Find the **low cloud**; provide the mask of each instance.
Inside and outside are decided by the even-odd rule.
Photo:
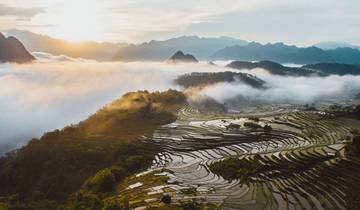
[[[228,100],[241,96],[247,100],[272,103],[291,103],[295,104],[312,103],[326,99],[339,100],[353,97],[355,93],[360,92],[360,76],[354,76],[350,75],[340,76],[334,75],[326,77],[288,77],[273,75],[262,69],[256,69],[252,70],[243,70],[242,73],[249,73],[267,82],[267,89],[265,90],[252,88],[252,87],[239,83],[234,82],[230,83],[219,83],[215,85],[206,87],[198,94],[202,96],[210,97],[222,103],[226,102]]]
[[[160,91],[172,88],[181,90],[182,88],[173,84],[173,80],[179,75],[192,72],[209,72],[228,71],[233,69],[217,66],[212,66],[205,63],[193,64],[171,64],[156,62],[135,62],[131,63],[113,62],[99,62],[81,59],[76,59],[64,56],[55,56],[44,53],[34,53],[38,60],[32,64],[19,65],[15,64],[0,64],[0,154],[22,145],[32,138],[41,136],[44,132],[62,128],[67,125],[74,124],[85,119],[100,108],[127,92],[139,90]],[[255,89],[239,83],[221,83],[201,89],[194,89],[193,95],[210,97],[219,102],[223,102],[241,95],[249,100],[282,103],[280,102],[303,103],[308,103],[326,98],[337,98],[360,90],[360,76],[338,76],[303,78],[299,77],[284,77],[272,75],[261,69],[242,72],[253,74],[267,82],[268,90]]]
[[[224,71],[222,67],[210,67],[206,64],[194,64],[174,65],[163,63],[144,62],[140,63],[100,62],[71,58],[64,56],[54,56],[43,53],[34,53],[38,59],[35,63],[22,65],[10,64],[0,64],[0,154],[23,144],[31,138],[41,136],[44,132],[63,127],[72,123],[75,124],[84,119],[106,104],[119,97],[126,92],[146,89],[150,91],[165,90],[172,88],[179,88],[171,82],[179,75],[187,72],[198,71]]]
[[[0,16],[14,16],[20,19],[30,19],[35,16],[37,15],[45,12],[45,10],[41,8],[28,8],[16,7],[10,6],[6,4],[0,4]]]

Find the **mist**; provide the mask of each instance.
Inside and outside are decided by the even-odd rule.
[[[353,98],[355,94],[360,92],[360,76],[355,76],[349,75],[341,76],[333,75],[325,77],[319,77],[315,76],[311,77],[299,77],[281,76],[273,75],[262,69],[256,69],[252,70],[243,70],[239,72],[248,73],[258,77],[266,82],[267,89],[256,89],[238,82],[224,83],[219,83],[215,85],[205,87],[197,94],[203,97],[210,97],[221,103],[223,103],[230,99],[240,96],[245,97],[246,99],[260,102],[277,103],[288,103],[295,104],[314,103],[323,100],[336,100]]]
[[[44,53],[34,53],[38,60],[31,64],[0,64],[0,155],[24,144],[32,138],[38,138],[45,132],[60,129],[67,125],[75,124],[93,114],[100,108],[127,92],[140,90],[161,91],[171,88],[183,90],[172,82],[176,77],[184,73],[197,72],[239,71],[220,66],[209,65],[205,63],[193,64],[169,64],[162,62],[133,62],[129,63],[113,62],[98,62],[90,60],[76,59],[64,56],[55,56]],[[281,103],[308,103],[326,98],[334,98],[360,92],[360,76],[336,76],[307,78],[303,77],[289,77],[275,76],[262,69],[255,69],[250,71],[245,70],[241,72],[253,74],[266,82],[268,88],[265,90],[255,89],[237,82],[227,83],[220,83],[193,91],[193,100],[197,96],[210,97],[222,103],[230,99],[242,96],[250,100]]]
[[[62,128],[67,125],[74,124],[85,119],[100,108],[127,92],[140,90],[159,91],[170,89],[180,89],[171,82],[179,75],[187,72],[198,71],[223,71],[223,67],[210,67],[206,64],[193,64],[173,65],[164,63],[146,62],[139,63],[99,62],[88,60],[71,58],[64,56],[54,56],[44,53],[34,53],[37,57],[37,61],[31,64],[18,65],[14,64],[0,64],[0,155],[22,145],[32,138],[40,137],[45,132]]]

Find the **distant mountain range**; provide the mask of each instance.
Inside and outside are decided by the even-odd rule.
[[[206,59],[210,57],[215,52],[227,46],[237,45],[242,46],[248,44],[248,42],[243,40],[226,37],[214,38],[201,38],[197,36],[181,36],[183,37],[174,38],[163,41],[153,41],[155,40],[138,45],[130,45],[126,47],[121,48],[114,56],[114,60],[129,61],[149,60],[158,61],[163,61],[169,58],[168,56],[178,51],[181,51],[189,53],[195,56],[200,59]]]
[[[339,48],[351,48],[360,49],[360,45],[355,45],[344,42],[321,42],[316,44],[313,46],[320,48],[324,50],[329,50]]]
[[[36,51],[49,53],[55,55],[66,55],[72,57],[78,57],[103,61],[108,61],[112,60],[119,61],[165,61],[173,54],[178,51],[186,52],[201,60],[231,60],[254,61],[269,60],[281,63],[312,64],[317,63],[342,63],[353,64],[360,63],[360,50],[359,46],[337,42],[322,42],[310,47],[298,47],[294,45],[287,45],[283,43],[266,44],[262,44],[255,42],[248,42],[240,39],[236,39],[228,37],[206,38],[195,36],[183,36],[162,41],[151,41],[136,45],[123,43],[118,44],[110,43],[100,43],[94,42],[74,43],[41,35],[26,31],[16,30],[8,30],[6,35],[17,37],[29,51]]]
[[[24,63],[29,62],[35,59],[25,48],[23,44],[17,39],[14,37],[5,37],[1,32],[0,34],[0,62],[7,62]]]
[[[227,60],[238,60],[251,61],[270,60],[282,63],[310,64],[317,63],[346,63],[351,64],[360,63],[360,50],[352,48],[338,48],[331,50],[324,50],[317,47],[311,47],[301,48],[291,45],[286,45],[282,43],[269,44],[263,45],[259,43],[253,42],[247,45],[241,46],[236,46],[226,47],[218,51],[211,57],[212,59]]]
[[[17,30],[13,29],[6,32],[7,35],[17,37],[25,46],[29,51],[34,52],[44,52],[49,53],[55,55],[65,55],[76,58],[80,57],[83,58],[104,61],[111,60],[115,53],[122,47],[128,44],[99,43],[95,42],[88,42],[78,43],[65,41],[60,39],[56,39],[49,36],[43,35],[38,34],[27,31]]]
[[[360,64],[350,64],[328,63],[322,63],[305,65],[301,67],[290,67],[284,66],[278,63],[270,61],[251,62],[241,61],[234,61],[225,66],[227,67],[240,70],[251,70],[256,68],[260,68],[265,70],[272,74],[276,75],[287,76],[310,76],[315,75],[319,76],[338,75],[360,75]]]

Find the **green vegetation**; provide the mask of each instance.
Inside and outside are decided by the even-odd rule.
[[[353,144],[355,151],[358,152],[356,153],[360,155],[360,135],[358,135],[354,137],[353,139],[352,146]]]
[[[241,70],[242,69],[250,69],[261,68],[265,69],[271,73],[271,74],[278,75],[287,76],[285,75],[300,76],[308,76],[313,74],[316,72],[305,69],[293,67],[287,67],[275,62],[264,60],[265,61],[256,62],[236,61],[234,61],[227,65],[227,67],[228,67]]]
[[[185,74],[178,77],[174,82],[177,84],[182,86],[186,88],[193,87],[203,87],[209,85],[211,85],[222,82],[236,82],[234,81],[245,83],[243,84],[249,85],[255,88],[264,88],[265,82],[262,80],[249,74],[226,71],[227,72],[210,72],[212,73],[206,72],[207,73],[194,72],[189,74]]]
[[[349,117],[357,119],[360,119],[360,105],[343,106],[339,105],[331,105],[326,111],[331,114],[338,117]]]
[[[358,209],[360,205],[360,187],[358,177],[358,169],[356,168],[352,168],[352,173],[356,174],[356,176],[354,177],[350,177],[346,179],[346,185],[343,187],[346,189],[345,194],[346,192],[346,197],[345,197],[348,210],[349,209]],[[355,132],[351,132],[353,133],[353,137],[351,142],[347,144],[346,149],[346,157],[350,160],[354,160],[358,162],[360,161],[360,137],[359,133],[356,129]],[[346,164],[346,166],[350,163],[346,162],[344,165]],[[349,172],[344,172],[345,174],[349,174]]]
[[[303,68],[320,71],[326,74],[346,75],[348,74],[355,75],[359,75],[360,73],[360,65],[356,64],[350,64],[332,63],[318,63],[320,64],[315,64],[307,65],[303,66]]]
[[[147,168],[151,163],[156,153],[161,149],[149,142],[140,139],[141,136],[151,135],[158,126],[173,122],[176,118],[175,112],[186,102],[183,94],[173,90],[168,91],[151,93],[144,91],[129,93],[103,108],[83,122],[73,126],[47,133],[40,138],[31,140],[28,145],[9,154],[0,160],[0,196],[6,196],[7,209],[54,209],[65,203],[75,203],[72,209],[99,209],[102,205],[102,196],[110,193],[115,190],[114,184],[135,172]],[[33,200],[34,193],[42,195],[41,199]],[[38,204],[39,203],[45,207],[30,207]],[[82,188],[84,192],[74,193]],[[52,207],[47,208],[48,204]]]
[[[352,133],[354,134],[352,135],[354,135],[352,139],[351,144],[350,142],[347,146],[347,153],[352,156],[359,157],[360,157],[360,136],[358,132],[356,131]]]
[[[224,178],[228,180],[240,179],[241,183],[248,183],[253,180],[262,173],[266,173],[270,177],[286,177],[290,176],[294,173],[303,171],[312,167],[315,165],[323,162],[331,158],[327,156],[323,156],[314,158],[305,158],[308,165],[299,165],[293,162],[289,161],[285,159],[280,159],[276,162],[268,161],[260,156],[261,155],[256,154],[248,158],[244,158],[230,157],[220,161],[212,163],[210,166],[210,170],[215,173],[220,175]]]
[[[244,125],[244,126],[249,128],[254,129],[262,128],[262,126],[256,123],[249,122],[245,122]]]
[[[254,176],[262,169],[262,165],[256,160],[252,161],[252,162],[242,159],[234,158],[233,157],[217,162],[216,162],[210,165],[210,170],[215,173],[220,175],[224,178],[228,180],[239,179],[244,183],[248,182],[250,177]]]
[[[146,207],[146,209],[167,210],[185,210],[212,209],[216,209],[215,205],[205,203],[200,199],[192,199],[183,201],[175,202],[172,201],[172,197],[178,193],[166,185],[169,177],[164,175],[158,175],[162,173],[170,173],[170,171],[164,170],[156,170],[146,174],[137,176],[133,175],[127,177],[121,181],[114,184],[116,190],[111,194],[106,195],[87,191],[86,186],[84,186],[77,194],[76,202],[72,204],[72,209],[113,210],[133,209],[139,207]],[[196,196],[197,194],[196,188],[189,188],[187,189],[181,190],[181,193],[191,196]],[[153,189],[162,187],[162,193],[157,193],[149,194],[149,189]],[[142,183],[133,189],[128,187],[137,183]],[[152,200],[150,201],[146,202],[146,200]]]
[[[241,125],[232,123],[228,124],[230,125],[225,126],[226,128],[226,130],[234,130],[232,129],[236,130],[241,128]]]

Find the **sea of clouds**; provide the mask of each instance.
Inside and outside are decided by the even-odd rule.
[[[221,103],[240,95],[250,100],[257,101],[261,101],[269,103],[287,103],[304,104],[317,102],[326,99],[330,99],[334,101],[337,99],[353,98],[356,94],[360,92],[360,76],[348,75],[343,76],[333,75],[325,77],[319,77],[315,76],[311,77],[296,77],[272,75],[267,71],[263,69],[255,69],[251,70],[241,70],[240,72],[251,74],[265,81],[267,88],[265,89],[256,89],[238,82],[226,83],[220,83],[204,88],[199,94],[210,97]]]
[[[206,64],[191,64],[177,65],[155,62],[124,63],[118,62],[99,62],[88,60],[70,58],[65,56],[54,56],[44,53],[34,53],[38,60],[31,64],[0,64],[0,155],[9,150],[22,145],[30,139],[35,137],[39,137],[45,132],[60,128],[70,124],[74,124],[85,119],[101,107],[127,92],[139,90],[159,91],[166,90],[170,88],[181,89],[171,82],[179,75],[187,72],[198,71],[222,71],[220,67],[212,67]]]
[[[70,124],[75,124],[84,119],[106,104],[127,92],[139,90],[160,91],[170,88],[182,90],[172,82],[177,76],[185,73],[196,72],[238,71],[220,66],[209,65],[205,63],[193,64],[172,64],[156,62],[133,62],[129,63],[115,62],[99,62],[88,60],[71,58],[64,56],[54,56],[44,53],[34,53],[38,60],[31,64],[0,64],[0,155],[24,144],[32,138],[40,137],[44,132],[58,129]],[[347,92],[353,92],[360,89],[360,76],[338,76],[303,78],[274,76],[261,69],[250,70],[243,70],[243,72],[250,73],[266,81],[268,89],[260,90],[238,83],[221,83],[206,87],[196,94],[212,97],[220,103],[239,95],[255,100],[260,99],[279,102],[307,103],[327,96],[336,97]]]

